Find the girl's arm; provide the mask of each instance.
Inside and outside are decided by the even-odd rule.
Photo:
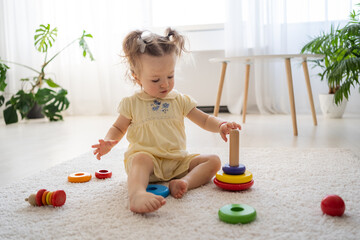
[[[96,156],[98,160],[100,160],[102,156],[108,153],[122,138],[125,134],[129,125],[132,121],[121,115],[119,115],[119,116],[115,122],[111,127],[106,135],[104,139],[100,139],[98,144],[96,144],[92,145],[92,148],[95,148],[94,152],[93,152]]]
[[[105,137],[104,140],[113,140],[120,141],[125,134],[129,125],[130,125],[131,121],[131,120],[121,115],[119,115],[119,116],[115,122],[111,127]]]
[[[229,134],[231,129],[241,129],[241,125],[235,122],[228,122],[219,118],[209,115],[203,112],[195,107],[188,113],[187,117],[193,122],[202,128],[208,131],[215,132],[219,132],[224,141],[227,141],[226,135]]]

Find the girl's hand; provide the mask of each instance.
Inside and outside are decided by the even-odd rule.
[[[227,137],[225,136],[231,132],[229,131],[233,129],[237,129],[241,130],[241,125],[235,122],[225,122],[220,125],[220,129],[219,131],[222,138],[226,143],[227,141]]]
[[[99,142],[99,144],[96,144],[92,145],[92,148],[95,148],[94,152],[93,152],[97,159],[100,160],[102,156],[108,153],[119,141],[117,140],[106,140],[100,139]]]

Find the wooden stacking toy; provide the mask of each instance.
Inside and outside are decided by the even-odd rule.
[[[29,202],[32,206],[42,206],[51,205],[54,207],[59,207],[65,204],[66,198],[66,194],[63,190],[59,190],[52,192],[48,191],[45,189],[40,189],[36,194],[32,194],[27,198],[24,200]]]
[[[222,168],[222,171],[219,171],[213,181],[219,187],[226,190],[235,191],[245,190],[250,188],[254,183],[253,176],[251,172],[247,170],[243,164],[239,164],[239,132],[236,128],[230,131],[230,149],[229,164],[225,164]]]

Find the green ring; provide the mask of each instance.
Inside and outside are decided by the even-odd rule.
[[[221,221],[223,221],[227,223],[235,224],[240,223],[244,224],[247,223],[254,221],[256,218],[256,210],[252,207],[248,205],[244,204],[229,204],[224,206],[217,212]]]

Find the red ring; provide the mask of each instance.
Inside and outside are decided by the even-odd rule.
[[[104,170],[99,170],[95,172],[95,174],[96,178],[100,179],[111,178],[112,174],[112,172],[107,170],[102,169]]]
[[[45,189],[42,189],[38,190],[38,191],[36,195],[36,202],[37,206],[41,206],[43,205],[42,200],[43,193],[47,190]]]
[[[66,199],[66,195],[65,191],[61,190],[56,190],[58,191],[53,192],[52,197],[52,205],[55,207],[59,207],[65,204]]]
[[[248,189],[254,184],[254,180],[253,179],[249,182],[240,184],[233,184],[225,183],[220,181],[215,178],[214,178],[213,182],[219,187],[225,189],[225,190],[236,191],[244,190]]]

